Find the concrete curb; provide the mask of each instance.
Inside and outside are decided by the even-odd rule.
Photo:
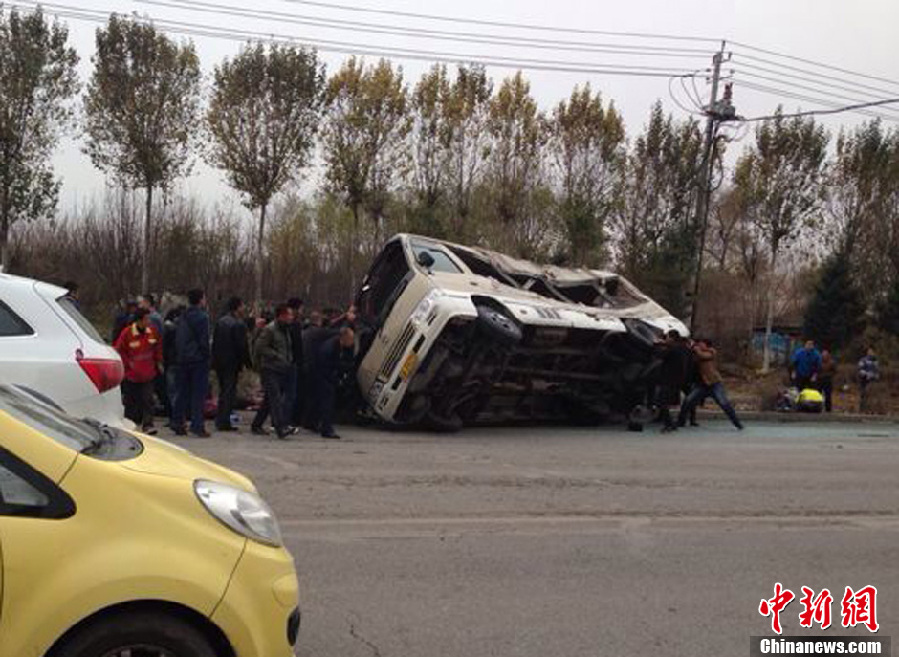
[[[790,423],[818,423],[827,424],[834,423],[883,424],[899,424],[899,417],[895,416],[855,414],[847,413],[815,413],[764,411],[745,411],[737,410],[740,419],[749,422]],[[717,410],[697,410],[697,420],[726,419],[725,415]]]

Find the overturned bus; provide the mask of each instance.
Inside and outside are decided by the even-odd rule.
[[[394,425],[422,424],[442,430],[456,430],[467,424],[528,420],[570,422],[595,422],[607,418],[645,418],[645,401],[656,341],[669,329],[688,334],[684,325],[622,277],[610,272],[540,265],[476,247],[470,247],[408,234],[393,236],[373,263],[355,300],[366,329],[360,334],[357,379],[363,397],[377,418]]]

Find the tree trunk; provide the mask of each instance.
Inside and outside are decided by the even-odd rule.
[[[348,245],[348,260],[347,265],[350,272],[350,285],[349,298],[354,300],[357,286],[356,259],[353,252],[358,248],[359,224],[359,204],[352,204],[353,222],[353,226],[352,235]]]
[[[264,234],[267,205],[263,204],[260,208],[259,227],[257,237],[254,279],[254,302],[256,306],[257,312],[261,312],[263,299],[263,281],[264,249]]]
[[[8,219],[4,218],[0,220],[0,273],[9,272],[11,253],[9,242],[9,223]]]
[[[769,273],[770,279],[767,292],[766,309],[766,324],[763,351],[763,360],[762,373],[767,374],[770,370],[770,362],[771,358],[770,347],[770,343],[773,324],[775,285],[778,246],[777,242],[772,244],[772,252],[770,272]]]
[[[153,185],[148,185],[146,189],[146,199],[145,214],[143,232],[143,247],[141,271],[141,288],[142,294],[148,294],[150,285],[150,232],[153,190]]]

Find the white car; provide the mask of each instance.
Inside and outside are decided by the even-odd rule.
[[[39,281],[0,273],[0,384],[15,384],[46,396],[76,417],[87,417],[114,426],[124,426],[123,409],[119,387],[123,378],[124,368],[118,353],[102,339],[96,330],[66,295],[65,289]]]

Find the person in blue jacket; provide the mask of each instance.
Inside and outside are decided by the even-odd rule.
[[[186,435],[185,416],[190,416],[190,431],[195,437],[207,438],[210,434],[205,430],[204,405],[208,390],[210,363],[210,319],[206,309],[206,296],[202,290],[194,289],[188,292],[189,307],[185,310],[177,324],[175,340],[178,370],[177,377],[177,392],[173,412],[172,427],[177,435]]]
[[[807,340],[802,348],[797,349],[793,354],[791,360],[791,377],[800,391],[809,388],[815,387],[822,364],[822,356],[819,350],[817,349],[813,340]]]

